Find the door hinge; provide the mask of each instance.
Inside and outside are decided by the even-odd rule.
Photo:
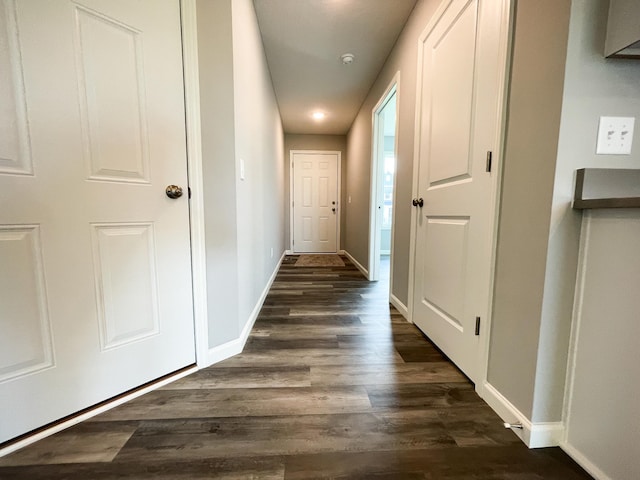
[[[192,188],[188,187],[188,197],[190,200],[192,195],[191,193],[191,189]]]
[[[476,318],[475,325],[475,335],[478,336],[480,335],[480,325],[481,317],[477,316]]]
[[[491,172],[492,168],[492,151],[487,151],[486,160],[486,172]]]

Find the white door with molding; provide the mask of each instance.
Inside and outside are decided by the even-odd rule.
[[[448,355],[472,381],[477,381],[482,359],[479,335],[489,333],[481,328],[489,313],[496,184],[495,164],[500,148],[500,128],[502,112],[502,87],[506,69],[507,1],[453,0],[445,3],[438,18],[425,30],[420,43],[416,158],[419,163],[417,195],[413,202],[417,213],[414,244],[415,259],[412,316],[413,322]],[[488,165],[488,155],[492,156],[493,166]]]
[[[339,220],[338,208],[340,152],[306,151],[291,151],[292,176],[292,206],[291,210],[292,252],[297,253],[336,253],[338,244]]]
[[[180,9],[179,0],[58,0],[0,1],[0,206],[0,443],[13,438],[191,364],[195,359],[189,236]],[[167,185],[183,187],[185,196],[169,199]]]

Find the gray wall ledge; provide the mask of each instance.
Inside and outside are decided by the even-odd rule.
[[[575,193],[573,204],[574,209],[633,208],[640,208],[640,169],[583,168],[576,171]]]

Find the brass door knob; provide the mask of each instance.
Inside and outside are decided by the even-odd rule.
[[[182,196],[183,192],[182,188],[176,185],[169,185],[168,187],[167,185],[165,192],[167,196],[168,197],[172,199],[176,199]]]

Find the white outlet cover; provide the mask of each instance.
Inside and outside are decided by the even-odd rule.
[[[634,131],[635,117],[600,117],[598,133],[596,154],[627,155],[631,154],[632,143]]]
[[[240,166],[240,180],[245,180],[245,163],[243,159],[241,159],[239,160]]]

